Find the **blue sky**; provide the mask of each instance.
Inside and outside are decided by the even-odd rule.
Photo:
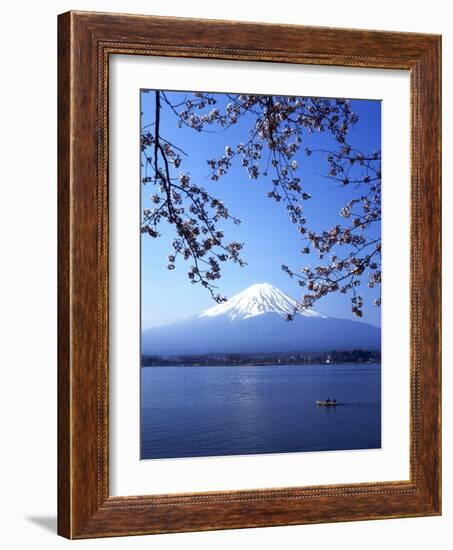
[[[243,222],[237,226],[227,220],[218,226],[225,231],[225,243],[235,239],[245,244],[242,254],[248,265],[242,268],[228,262],[222,264],[222,277],[217,283],[220,294],[230,297],[255,283],[264,282],[271,283],[296,300],[303,289],[280,268],[283,263],[297,271],[306,264],[317,265],[318,261],[314,254],[303,255],[299,252],[305,244],[289,219],[284,205],[268,198],[265,193],[272,188],[269,178],[249,179],[245,170],[236,162],[227,175],[214,182],[208,176],[210,170],[206,162],[207,158],[220,158],[225,150],[225,146],[245,142],[254,118],[252,114],[244,116],[239,123],[224,132],[215,134],[199,133],[187,128],[178,128],[176,115],[163,103],[160,124],[161,135],[187,152],[180,167],[181,171],[190,173],[192,181],[204,186],[211,194],[223,200],[232,214]],[[142,234],[142,327],[147,328],[190,316],[214,305],[209,293],[199,285],[192,285],[187,276],[190,260],[177,259],[175,271],[167,270],[167,258],[175,235],[171,225],[165,224],[160,227],[161,237],[157,239]],[[342,187],[325,177],[328,167],[325,156],[317,154],[307,157],[303,151],[307,145],[312,148],[338,148],[330,135],[321,133],[307,136],[303,142],[301,152],[296,156],[303,189],[313,196],[303,205],[309,227],[319,232],[345,220],[339,216],[339,211],[357,192],[352,186]],[[348,143],[365,152],[381,149],[381,101],[351,100],[353,109],[359,116],[359,123],[349,132]],[[358,320],[351,312],[350,296],[333,292],[317,302],[314,309],[330,316]],[[372,300],[377,297],[376,290],[369,290],[363,282],[360,291],[365,300],[363,321],[380,326],[380,308],[372,306]],[[154,121],[154,93],[142,93],[142,127]],[[151,206],[149,198],[153,193],[153,184],[142,186],[142,209]],[[185,96],[180,92],[167,92],[167,97],[176,102]]]

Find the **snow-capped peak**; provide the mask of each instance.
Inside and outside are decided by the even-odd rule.
[[[237,294],[224,303],[216,305],[206,310],[200,314],[200,317],[213,317],[222,315],[226,315],[231,319],[244,319],[270,312],[276,313],[285,317],[289,314],[293,314],[297,305],[295,301],[286,295],[279,289],[268,283],[261,283],[252,285],[243,291]],[[300,314],[306,317],[317,317],[324,318],[325,316],[312,310],[306,310],[300,313]]]

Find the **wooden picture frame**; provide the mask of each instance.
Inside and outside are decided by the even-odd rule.
[[[441,319],[441,217],[441,38],[436,35],[339,29],[80,12],[70,12],[59,16],[58,191],[59,272],[58,423],[58,533],[68,538],[81,538],[252,527],[434,515],[441,514]],[[311,487],[125,497],[109,496],[109,441],[108,242],[108,106],[109,58],[111,54],[202,58],[399,69],[410,71],[411,101],[411,267],[410,480]]]

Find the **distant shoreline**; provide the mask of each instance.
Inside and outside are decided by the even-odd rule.
[[[240,353],[212,354],[167,356],[155,355],[142,355],[140,364],[144,367],[185,366],[226,366],[230,367],[253,366],[268,366],[291,365],[299,366],[314,365],[327,365],[354,364],[358,365],[375,364],[381,364],[381,351],[357,350],[305,353],[301,352],[283,353]]]
[[[180,363],[174,364],[158,364],[146,365],[142,364],[140,368],[178,368],[182,367],[197,368],[222,367],[231,368],[254,367],[277,367],[282,366],[311,367],[315,366],[319,367],[338,366],[357,366],[357,367],[381,365],[381,362],[375,361],[369,362],[358,362],[350,363],[352,362],[336,363],[298,363],[300,364],[292,363],[249,363],[237,365],[237,364],[232,365],[224,364],[210,364],[206,363],[202,364],[186,364]]]

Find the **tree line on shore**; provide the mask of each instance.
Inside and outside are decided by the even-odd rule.
[[[148,355],[142,356],[142,367],[155,366],[247,366],[254,365],[258,366],[273,365],[339,364],[350,364],[381,363],[381,351],[355,349],[354,350],[321,352],[263,353],[236,353],[170,356]]]

